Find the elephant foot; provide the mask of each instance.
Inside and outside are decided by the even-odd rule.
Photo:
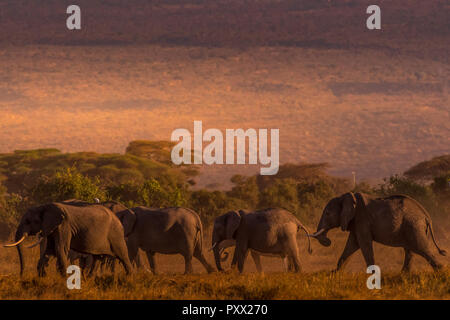
[[[333,276],[338,274],[342,272],[342,269],[336,268],[332,270],[331,270],[330,274]]]

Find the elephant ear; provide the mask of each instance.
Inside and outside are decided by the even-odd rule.
[[[240,215],[242,215],[247,214],[251,212],[250,210],[241,209],[238,211]]]
[[[134,228],[137,219],[135,214],[132,210],[128,209],[124,210],[116,213],[116,215],[119,219],[124,229],[124,236],[127,237],[131,234]]]
[[[357,208],[364,209],[365,209],[368,203],[368,199],[366,195],[361,193],[355,193],[355,197],[357,201]]]
[[[50,203],[52,204],[45,205],[39,208],[39,211],[41,216],[43,236],[45,237],[52,233],[63,221],[66,217],[66,213],[63,207],[55,203]]]
[[[227,214],[226,231],[226,239],[234,239],[234,234],[238,228],[240,224],[241,218],[240,214],[236,211],[231,211]]]
[[[353,219],[355,216],[357,201],[356,197],[355,196],[352,192],[349,192],[341,196],[341,205],[342,207],[340,215],[340,222],[342,231],[347,231],[350,223]]]

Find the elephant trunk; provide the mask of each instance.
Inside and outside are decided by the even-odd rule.
[[[220,250],[217,245],[216,245],[213,250],[215,262],[217,267],[218,271],[223,271],[221,264],[221,255]]]
[[[20,268],[20,276],[24,275],[23,274],[24,268],[24,259],[22,249],[22,243],[18,243],[16,246],[19,258]],[[22,227],[20,226],[19,226],[16,232],[15,239],[16,243],[20,241],[21,239],[25,239],[27,237],[27,233],[23,233]]]
[[[221,251],[219,247],[219,244],[221,240],[221,236],[218,233],[215,227],[214,228],[212,234],[212,246],[211,250],[213,250],[214,257],[216,266],[218,271],[223,271],[223,269],[221,263]]]
[[[331,244],[331,240],[327,237],[327,233],[330,228],[327,227],[323,221],[323,216],[320,221],[316,232],[309,236],[316,238],[319,242],[322,245],[326,247],[330,246]]]

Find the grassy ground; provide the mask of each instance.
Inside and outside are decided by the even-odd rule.
[[[129,277],[122,275],[104,275],[82,281],[81,290],[67,290],[65,279],[54,274],[46,278],[28,277],[20,279],[16,276],[0,277],[0,299],[450,299],[450,268],[438,273],[428,272],[406,274],[392,273],[385,274],[382,279],[382,288],[378,290],[368,290],[366,284],[368,275],[363,273],[342,273],[334,275],[329,272],[320,272],[296,274],[277,273],[265,274],[252,273],[240,275],[236,273],[220,274],[222,273],[187,275],[153,275],[141,272]]]

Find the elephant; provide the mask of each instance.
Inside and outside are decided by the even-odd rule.
[[[192,256],[200,261],[208,273],[214,272],[214,268],[208,263],[203,254],[203,229],[201,221],[197,213],[192,210],[186,208],[176,207],[163,208],[159,209],[140,206],[127,211],[118,212],[117,216],[131,230],[127,239],[128,250],[131,261],[135,261],[139,248],[146,252],[151,271],[156,275],[155,253],[170,254],[180,254],[184,257],[185,263],[185,274],[192,273]]]
[[[126,239],[129,233],[130,233],[135,222],[135,216],[131,210],[122,204],[116,201],[109,201],[101,202],[97,199],[95,199],[95,204],[100,204],[115,213],[118,217],[124,228],[124,236]],[[95,274],[98,269],[104,270],[109,269],[113,274],[115,271],[115,266],[116,262],[114,257],[106,255],[100,255],[98,256],[91,256],[92,259],[80,260],[82,266],[85,261],[88,261],[83,265],[85,265],[89,275]],[[94,204],[92,203],[76,199],[64,200],[64,202],[79,206],[88,206]],[[139,254],[133,263],[138,267],[142,265]],[[121,214],[124,213],[130,213],[128,214]]]
[[[308,236],[308,231],[293,214],[286,210],[281,208],[269,208],[258,211],[250,212],[241,210],[235,211],[230,211],[216,218],[214,222],[212,237],[212,248],[214,255],[217,268],[219,271],[223,271],[221,264],[221,250],[226,247],[235,243],[236,247],[234,254],[232,265],[237,264],[239,272],[242,273],[246,256],[249,250],[257,252],[257,255],[252,254],[258,269],[261,270],[259,259],[259,255],[264,254],[270,254],[288,258],[293,266],[293,270],[297,272],[301,271],[300,263],[298,255],[297,233],[301,228]],[[308,252],[312,253],[309,237],[308,238]]]
[[[45,268],[46,263],[45,258],[51,256],[56,256],[58,269],[61,274],[65,275],[68,264],[69,251],[73,250],[80,253],[91,254],[95,256],[108,255],[117,257],[123,265],[127,274],[132,273],[132,266],[129,259],[124,234],[124,228],[120,221],[112,211],[100,204],[87,204],[83,205],[68,201],[50,203],[28,209],[21,219],[15,235],[15,242],[5,246],[10,247],[17,247],[20,263],[20,274],[23,275],[24,264],[21,244],[27,236],[37,235],[39,239],[38,243],[45,242],[41,247],[41,257],[38,264],[38,271]]]
[[[48,265],[51,258],[55,257],[54,243],[54,239],[50,237],[50,241],[45,237],[41,241],[36,243],[35,245],[40,245],[40,257],[38,261],[37,268],[38,276],[42,277],[46,275],[46,271],[45,269]],[[68,259],[71,265],[78,263],[83,272],[87,272],[90,274],[94,261],[95,257],[93,255],[77,252],[71,249],[68,254]],[[30,248],[34,246],[34,245],[29,247]]]
[[[403,247],[405,255],[402,271],[410,271],[412,254],[417,254],[425,258],[435,271],[443,266],[437,260],[435,248],[440,255],[446,255],[445,250],[441,250],[437,244],[433,232],[431,219],[424,207],[411,197],[404,195],[395,195],[379,198],[362,193],[354,193],[350,192],[330,200],[324,209],[316,232],[310,236],[315,238],[324,246],[330,246],[331,242],[326,233],[331,229],[340,227],[342,231],[349,231],[349,235],[343,252],[337,263],[336,271],[341,270],[351,255],[360,248],[367,266],[375,264],[372,242],[374,241],[391,247]]]

